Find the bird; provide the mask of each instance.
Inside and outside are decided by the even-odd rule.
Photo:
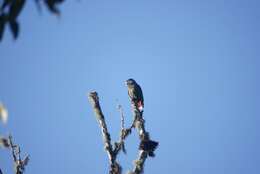
[[[130,98],[132,103],[136,106],[137,106],[138,110],[141,112],[143,112],[144,106],[144,102],[143,93],[141,88],[134,79],[130,78],[131,79],[126,80],[126,84],[128,89],[128,94]]]

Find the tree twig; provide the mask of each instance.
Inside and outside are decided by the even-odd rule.
[[[21,156],[21,151],[19,146],[14,144],[12,138],[11,134],[10,136],[9,134],[9,142],[12,154],[14,164],[15,168],[13,169],[15,169],[15,173],[18,174],[23,174],[24,170],[25,172],[25,167],[28,163],[29,159],[29,155],[27,155],[22,161]]]
[[[119,141],[114,143],[116,144],[115,145],[114,152],[116,156],[120,151],[121,150],[126,154],[125,144],[124,142],[126,139],[131,133],[133,126],[130,126],[132,127],[126,129],[125,127],[124,116],[123,110],[121,105],[118,105],[118,109],[120,113],[121,119],[121,127]]]

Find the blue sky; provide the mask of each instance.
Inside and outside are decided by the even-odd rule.
[[[0,99],[8,108],[10,116],[8,124],[0,127],[1,134],[12,133],[17,143],[21,145],[22,151],[30,154],[31,160],[25,173],[52,174],[61,173],[65,174],[108,173],[108,160],[103,148],[101,133],[87,98],[87,93],[92,90],[98,91],[105,116],[113,139],[117,140],[120,127],[120,118],[116,107],[118,102],[123,105],[128,125],[132,120],[129,101],[124,81],[132,76],[142,86],[145,100],[145,112],[146,126],[152,138],[159,141],[160,145],[156,152],[156,158],[146,160],[145,172],[150,174],[167,173],[190,174],[258,174],[260,170],[259,113],[260,94],[259,76],[260,54],[259,50],[260,40],[259,9],[260,3],[256,0],[205,1],[175,0],[139,0],[115,1],[68,1],[61,6],[62,15],[59,19],[50,14],[44,9],[39,14],[33,2],[29,2],[20,18],[22,25],[20,37],[14,42],[9,31],[5,33],[3,41],[0,46]],[[132,162],[137,156],[138,137],[135,132],[125,143],[129,154],[119,156],[125,171],[132,168]],[[9,152],[0,150],[0,163],[5,174],[12,174],[12,168]]]

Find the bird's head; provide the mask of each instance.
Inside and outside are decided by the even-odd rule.
[[[127,87],[132,87],[136,84],[135,80],[130,78],[131,79],[126,80],[125,84],[126,84]]]

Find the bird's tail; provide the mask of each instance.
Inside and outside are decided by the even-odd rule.
[[[143,101],[139,101],[137,104],[138,110],[141,112],[143,112],[144,108],[144,106],[142,102]]]

